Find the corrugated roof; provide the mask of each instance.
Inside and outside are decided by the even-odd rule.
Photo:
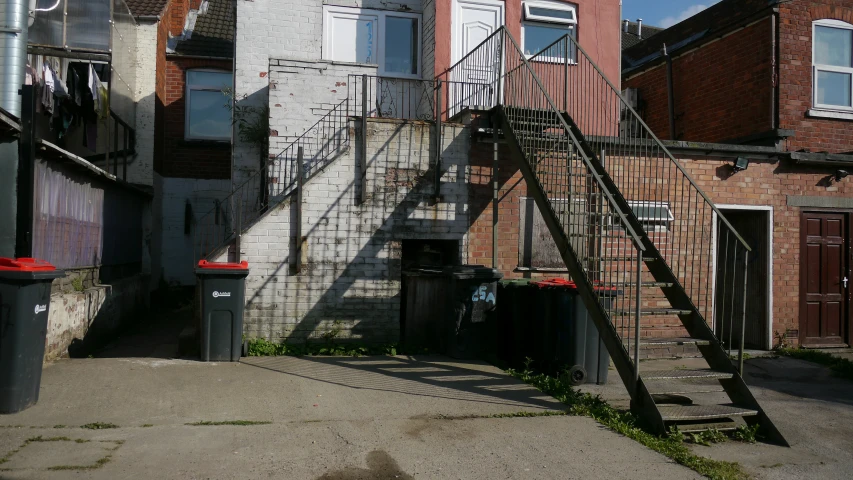
[[[233,58],[235,21],[235,0],[209,0],[206,9],[200,10],[190,38],[178,42],[175,48],[175,54],[224,58]]]
[[[147,16],[160,16],[169,0],[124,0],[134,17]]]
[[[669,28],[626,48],[623,46],[623,69],[632,69],[658,58],[663,44],[667,44],[668,52],[673,53],[705,38],[712,37],[718,33],[749,20],[764,10],[768,10],[776,5],[792,0],[724,0],[695,15]]]
[[[651,37],[660,32],[665,30],[665,29],[644,24],[642,31],[642,39],[638,34],[638,23],[629,21],[627,32],[623,28],[621,36],[621,43],[622,50],[629,48]]]

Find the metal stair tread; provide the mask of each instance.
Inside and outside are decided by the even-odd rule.
[[[676,369],[672,370],[663,370],[640,372],[641,377],[644,382],[647,380],[678,379],[695,379],[700,378],[707,379],[711,378],[718,379],[727,379],[732,378],[733,374],[724,372],[715,371],[711,369]]]
[[[644,346],[672,346],[695,345],[709,345],[711,341],[684,337],[674,337],[672,338],[650,338],[641,341],[641,348]]]
[[[687,315],[692,313],[692,311],[688,310],[669,308],[663,308],[661,309],[642,309],[640,312],[642,316],[654,316],[677,315]],[[632,310],[617,310],[612,313],[618,316],[633,316],[636,312]]]
[[[678,379],[644,379],[643,383],[651,395],[677,395],[724,392],[724,389],[717,378],[680,378]]]
[[[581,257],[580,260],[585,262],[588,261],[599,262],[597,261],[606,262],[636,262],[637,258],[635,257]],[[644,256],[643,259],[644,262],[653,262],[657,260],[655,257],[648,257]]]
[[[754,416],[758,414],[756,410],[727,405],[657,405],[658,410],[665,422],[703,420],[709,420],[723,418]]]

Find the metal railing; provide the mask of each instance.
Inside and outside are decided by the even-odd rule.
[[[627,202],[637,220],[634,227],[645,232],[651,247],[659,253],[700,315],[714,328],[722,344],[731,350],[742,345],[745,308],[744,297],[747,265],[743,262],[751,250],[749,246],[694,180],[685,168],[665,147],[628,102],[573,37],[566,35],[527,60],[556,104],[566,115],[586,140],[585,148],[597,156],[603,168]],[[715,219],[720,240],[727,243],[714,243]],[[738,304],[734,312],[731,307]]]
[[[194,260],[218,256],[229,243],[236,242],[236,255],[239,260],[241,232],[256,221],[267,211],[294,194],[298,184],[300,171],[303,180],[310,178],[336,159],[349,146],[350,138],[348,124],[348,101],[344,100],[331,110],[280,153],[266,162],[263,168],[253,173],[227,196],[216,204],[214,208],[195,221]]]
[[[355,74],[351,74],[348,78],[349,115],[370,118],[386,118],[412,120],[432,121],[435,117],[435,109],[434,98],[435,82],[431,80],[405,79]]]
[[[500,105],[509,128],[504,134],[514,136],[527,164],[547,199],[548,209],[567,240],[569,251],[584,273],[580,280],[598,293],[599,304],[622,343],[638,376],[639,339],[646,335],[642,329],[653,321],[640,320],[643,315],[669,315],[673,320],[698,312],[706,322],[713,318],[722,345],[741,351],[746,300],[739,292],[745,292],[747,245],[678,161],[666,149],[573,38],[567,35],[534,56],[526,57],[510,34],[502,27],[438,78],[437,90],[443,90],[441,117],[450,118],[466,110],[487,110]],[[657,284],[642,256],[659,258],[675,279],[673,286]],[[666,295],[673,308],[656,308],[660,299],[647,299],[645,293],[650,286],[683,291],[683,295]],[[719,219],[718,234],[731,242],[717,251],[713,235],[714,218]]]

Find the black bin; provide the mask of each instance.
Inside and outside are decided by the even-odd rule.
[[[444,273],[449,281],[448,298],[448,313],[445,318],[448,323],[444,330],[446,334],[447,354],[452,357],[462,359],[480,358],[494,353],[496,320],[492,314],[495,310],[497,299],[497,282],[504,276],[495,269],[471,265],[463,265],[445,268]]]
[[[38,402],[49,315],[51,284],[54,279],[64,277],[65,273],[46,262],[30,258],[0,258],[0,413],[15,413],[26,409]]]
[[[579,296],[574,282],[558,279],[532,283],[539,288],[538,299],[541,305],[543,334],[540,338],[548,345],[541,351],[544,355],[543,362],[551,371],[557,371],[566,376],[570,384],[577,385],[587,383],[606,384],[610,360],[608,351],[585,305]],[[604,288],[595,288],[606,309],[615,291]]]
[[[238,362],[241,356],[245,289],[245,280],[249,272],[248,263],[244,261],[239,263],[217,263],[201,260],[196,270],[201,296],[201,361]]]
[[[425,348],[457,358],[466,359],[489,357],[496,353],[497,320],[493,314],[497,299],[497,282],[503,275],[495,270],[481,266],[462,265],[440,268],[417,268],[406,270],[404,276],[402,339],[405,346],[410,349]]]

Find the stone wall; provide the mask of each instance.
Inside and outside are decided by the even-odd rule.
[[[85,355],[94,348],[113,338],[115,333],[146,312],[149,307],[149,279],[147,275],[137,275],[117,280],[108,285],[89,286],[81,291],[75,291],[66,287],[51,295],[46,342],[45,362],[70,354],[74,356]],[[55,286],[61,281],[57,280]]]

